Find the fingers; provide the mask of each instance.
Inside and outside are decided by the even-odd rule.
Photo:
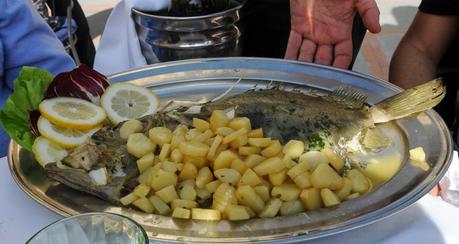
[[[352,61],[352,41],[350,40],[346,40],[346,41],[336,44],[334,50],[334,57],[333,66],[341,68],[346,69],[348,68]]]
[[[320,64],[327,65],[331,65],[333,61],[333,47],[330,45],[320,45],[317,49],[317,51],[314,58],[314,62]]]
[[[302,36],[296,32],[292,30],[291,29],[288,41],[288,43],[284,58],[287,59],[296,60],[298,57],[298,52],[301,46],[302,42]]]
[[[381,27],[379,21],[379,17],[380,13],[376,3],[374,0],[358,0],[356,6],[359,13],[362,18],[363,22],[365,26],[370,32],[374,33],[378,33],[381,31]]]
[[[303,61],[312,62],[317,48],[317,44],[312,41],[308,39],[303,39],[301,46],[299,55],[298,56],[298,60]]]

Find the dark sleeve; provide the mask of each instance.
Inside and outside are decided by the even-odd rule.
[[[459,0],[422,0],[421,5],[420,3],[419,9],[421,12],[430,14],[439,15],[450,15],[459,16]]]

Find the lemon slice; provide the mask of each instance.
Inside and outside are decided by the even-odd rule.
[[[40,134],[55,143],[64,148],[72,148],[80,145],[84,143],[93,134],[100,129],[100,126],[89,130],[84,130],[86,131],[81,130],[67,129],[53,124],[48,120],[45,117],[41,116],[38,120],[37,124]]]
[[[65,128],[82,130],[91,129],[98,126],[106,117],[104,110],[100,107],[82,99],[67,97],[58,97],[54,98],[48,99],[42,101],[39,106],[39,110],[44,117],[54,124]]]
[[[150,90],[146,88],[128,83],[117,83],[108,87],[108,88],[101,97],[101,105],[105,110],[110,121],[115,124],[131,119],[139,118],[144,116],[155,113],[159,105],[159,98]]]
[[[56,162],[61,160],[68,155],[68,152],[64,149],[44,137],[41,136],[36,138],[32,147],[32,151],[34,154],[35,158],[42,167],[45,167],[46,164]]]

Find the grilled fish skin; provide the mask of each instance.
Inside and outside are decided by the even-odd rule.
[[[180,109],[174,109],[147,116],[140,119],[143,124],[143,133],[147,134],[149,129],[158,126],[165,126],[172,130],[180,124],[191,126],[192,117],[207,119],[215,109],[223,110],[234,109],[236,116],[248,117],[251,121],[253,128],[263,128],[266,137],[271,137],[286,142],[293,139],[306,141],[317,132],[327,132],[335,143],[343,139],[350,140],[361,131],[373,127],[375,123],[380,123],[400,118],[432,108],[441,101],[445,94],[445,88],[439,78],[425,84],[408,90],[389,98],[374,106],[370,106],[363,103],[363,97],[359,93],[340,90],[328,96],[319,97],[306,95],[300,92],[272,89],[247,92],[200,105],[198,113],[190,113],[186,111],[187,107]],[[49,177],[77,190],[89,193],[118,205],[123,192],[129,192],[137,184],[136,179],[139,174],[136,163],[136,159],[127,152],[124,140],[120,138],[119,130],[122,123],[115,126],[106,125],[93,135],[87,143],[74,150],[62,163],[69,165],[91,165],[92,168],[105,167],[109,168],[109,183],[104,186],[95,186],[85,169],[69,168],[61,168],[54,163],[46,165],[45,170]]]

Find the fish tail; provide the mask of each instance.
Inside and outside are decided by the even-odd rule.
[[[443,83],[441,77],[417,86],[406,90],[398,94],[388,98],[369,108],[375,123],[382,123],[401,118],[430,109],[439,104],[446,94],[446,88]]]

